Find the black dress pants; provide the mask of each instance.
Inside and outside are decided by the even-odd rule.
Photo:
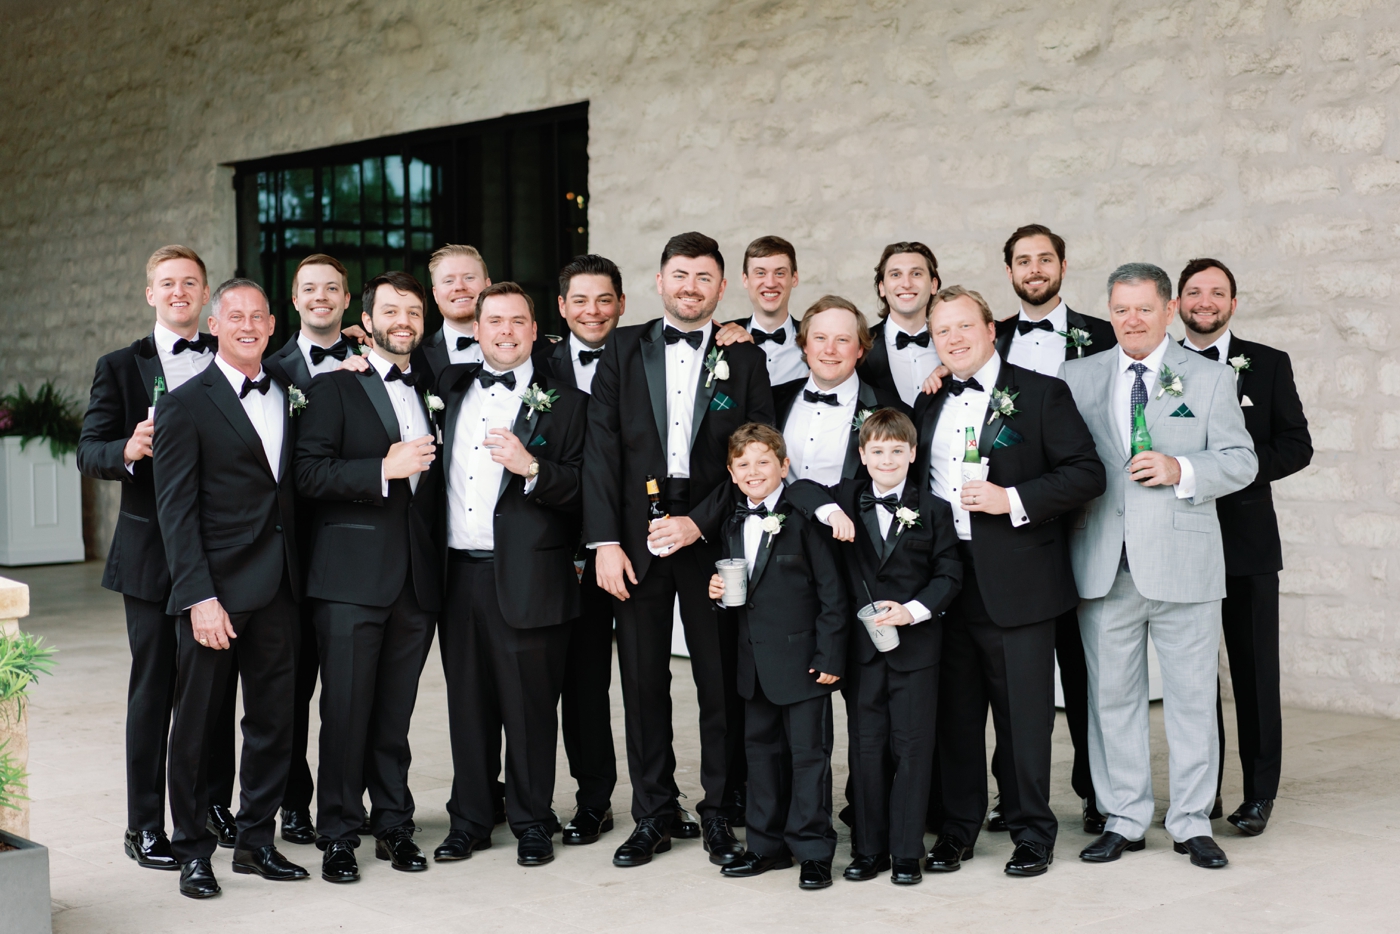
[[[924,833],[936,733],[939,669],[936,665],[914,671],[900,671],[889,667],[883,654],[877,654],[869,663],[859,664],[858,687],[854,716],[848,723],[850,746],[855,752],[855,821],[852,844],[857,854],[916,859],[924,856]]]
[[[339,840],[358,846],[358,830],[364,818],[363,793],[368,788],[371,804],[371,826],[377,838],[396,828],[413,825],[414,801],[407,782],[411,756],[408,735],[422,670],[431,644],[435,614],[419,607],[410,577],[394,604],[384,608],[325,601],[314,602],[321,680],[319,764],[316,786],[318,847]]]
[[[176,688],[179,617],[165,614],[164,605],[123,595],[132,661],[129,682],[125,737],[128,827],[135,830],[164,831],[165,825],[168,741]],[[237,678],[229,678],[208,745],[206,775],[210,805],[231,806],[235,759],[234,723],[236,715]]]
[[[308,600],[299,605],[300,629],[300,641],[296,663],[293,732],[290,768],[282,808],[308,810],[313,797],[314,783],[306,754],[309,737],[309,706],[315,692],[319,669],[319,658],[314,621],[314,604]]]
[[[670,556],[654,558],[639,585],[629,585],[630,599],[614,602],[618,651],[624,699],[628,764],[633,789],[632,814],[636,821],[648,817],[670,819],[680,791],[675,781],[670,666],[674,606],[677,595],[698,699],[703,798],[697,808],[701,819],[725,815],[723,807],[744,784],[744,704],[736,689],[737,620],[732,612],[717,612],[708,595],[708,583],[720,550],[700,541]]]
[[[832,782],[831,759],[833,744],[832,704],[829,693],[785,706],[773,703],[764,694],[756,677],[753,698],[745,702],[745,750],[748,766],[746,849],[763,856],[775,857],[787,852],[799,861],[814,860],[832,862],[838,838],[832,823]]]
[[[576,806],[605,811],[611,807],[611,797],[617,781],[617,765],[613,738],[609,695],[613,654],[613,597],[598,587],[596,580],[596,552],[590,550],[581,576],[580,615],[571,624],[562,691],[561,710],[562,736],[571,774],[577,783]]]
[[[178,642],[179,672],[170,738],[169,787],[174,832],[171,838],[173,856],[181,862],[212,856],[218,844],[214,836],[205,826],[210,803],[207,782],[208,761],[231,682],[243,679],[242,751],[239,769],[240,801],[236,818],[238,847],[255,849],[273,843],[277,810],[284,793],[290,755],[296,647],[299,634],[297,606],[285,576],[274,599],[267,606],[249,613],[229,614],[236,636],[229,649],[219,650],[201,645],[194,638],[188,611],[179,616]]]
[[[1282,725],[1281,718],[1279,642],[1279,579],[1277,573],[1243,576],[1226,576],[1227,595],[1222,602],[1222,624],[1234,694],[1240,759],[1243,773],[1243,797],[1247,800],[1265,800],[1277,797],[1281,768]],[[1225,757],[1225,734],[1222,705],[1218,693],[1217,712],[1221,770],[1216,787],[1218,795]]]

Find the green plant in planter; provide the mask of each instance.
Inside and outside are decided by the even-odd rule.
[[[23,632],[12,637],[0,636],[0,726],[11,725],[3,722],[12,712],[16,722],[22,713],[28,688],[38,675],[51,673],[55,649],[43,645],[42,638]],[[0,742],[0,807],[19,809],[15,801],[28,800],[18,789],[25,787],[27,776],[25,771],[5,748],[9,741]]]
[[[75,402],[50,381],[45,382],[32,397],[22,385],[14,393],[0,396],[0,435],[20,435],[22,449],[34,438],[47,439],[55,457],[75,451],[82,428],[82,417]]]
[[[27,772],[15,762],[11,754],[5,751],[8,741],[0,743],[0,807],[20,810],[17,801],[28,800],[26,796],[17,790],[26,786]]]

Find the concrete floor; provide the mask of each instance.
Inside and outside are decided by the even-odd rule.
[[[1160,824],[1148,836],[1148,849],[1110,865],[1085,865],[1074,857],[1089,839],[1077,826],[1078,803],[1069,786],[1070,745],[1062,722],[1056,727],[1054,804],[1062,822],[1057,861],[1045,877],[1012,880],[1000,871],[1011,850],[1005,835],[983,835],[974,861],[958,873],[900,889],[882,880],[808,893],[797,890],[797,871],[773,872],[752,881],[727,881],[707,862],[699,841],[682,841],[648,867],[622,871],[610,865],[611,852],[630,829],[625,773],[614,799],[620,826],[592,848],[558,848],[555,863],[528,871],[514,864],[514,838],[498,827],[494,847],[461,864],[434,865],[424,874],[398,874],[361,847],[362,882],[334,887],[315,878],[320,854],[314,848],[282,844],[285,853],[314,871],[307,882],[280,885],[231,873],[227,849],[214,859],[223,897],[198,903],[177,894],[177,875],[138,869],[121,851],[124,810],[122,747],[128,656],[120,597],[100,589],[100,564],[6,569],[3,574],[31,584],[34,614],[23,624],[61,649],[55,675],[35,685],[31,710],[32,837],[50,847],[55,932],[160,932],[216,923],[221,930],[391,932],[437,928],[453,931],[687,931],[943,930],[1008,931],[1112,930],[1133,932],[1392,931],[1400,930],[1400,888],[1387,847],[1400,841],[1400,722],[1299,710],[1285,710],[1284,784],[1272,825],[1261,838],[1243,838],[1223,820],[1214,829],[1232,864],[1223,871],[1202,871],[1174,853]],[[429,850],[446,834],[445,804],[451,777],[442,672],[435,651],[425,670],[413,733],[413,791],[419,803],[420,843]],[[674,660],[679,785],[697,798],[698,746],[688,662]],[[1166,808],[1165,743],[1158,704],[1153,717],[1159,821]],[[572,814],[573,788],[561,748],[556,810]],[[1237,760],[1230,759],[1224,784],[1227,812],[1241,797]],[[614,675],[614,726],[619,752],[623,749],[621,695]],[[837,724],[836,788],[845,781],[843,724]],[[847,862],[848,839],[843,826],[836,871]]]

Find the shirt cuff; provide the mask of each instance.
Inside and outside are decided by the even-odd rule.
[[[537,484],[538,480],[538,473],[537,475],[526,479],[523,492],[527,496],[531,493]]]
[[[1180,470],[1180,478],[1175,487],[1175,491],[1177,499],[1193,499],[1196,492],[1196,479],[1193,467],[1188,459],[1184,457],[1176,457]]]
[[[381,494],[383,499],[388,499],[389,495],[389,482],[385,474],[385,470],[382,461],[381,464]]]
[[[594,542],[586,543],[585,547],[590,550],[595,550],[598,548],[609,545],[618,545],[621,543],[614,541],[602,541],[600,542]]]
[[[913,625],[927,621],[933,617],[931,613],[920,601],[912,600],[902,605],[913,616]]]
[[[1009,513],[1012,526],[1019,527],[1028,524],[1029,518],[1018,493],[1013,486],[1006,488],[1010,508]]]
[[[205,604],[206,603],[217,601],[218,597],[210,597],[192,604],[184,609],[185,612],[189,612],[193,607]]]
[[[134,462],[124,462],[124,466],[128,473],[134,477]]]
[[[829,526],[831,525],[830,518],[834,512],[839,511],[839,505],[834,503],[830,503],[822,505],[816,509],[814,515],[817,520],[823,524]]]

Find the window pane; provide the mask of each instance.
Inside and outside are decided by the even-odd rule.
[[[316,216],[314,197],[315,188],[314,169],[309,168],[289,169],[282,173],[281,186],[281,212],[283,221],[314,221]]]
[[[384,223],[383,206],[383,171],[382,160],[378,158],[368,158],[361,162],[363,199],[363,223],[376,226]]]
[[[360,175],[361,167],[357,164],[328,167],[323,173],[322,212],[323,219],[330,222],[359,224],[361,217],[361,196]]]
[[[284,244],[286,249],[295,249],[299,247],[305,247],[308,253],[316,249],[315,228],[299,228],[289,227],[284,230]]]
[[[403,160],[399,155],[385,157],[383,161],[383,170],[385,182],[384,209],[384,221],[385,225],[401,226],[404,222],[405,174]]]

